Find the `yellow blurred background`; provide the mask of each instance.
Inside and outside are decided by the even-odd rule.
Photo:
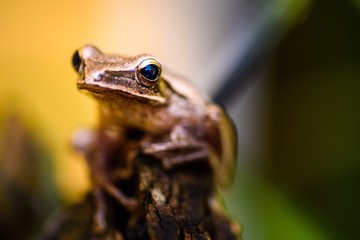
[[[0,46],[0,111],[18,111],[27,122],[32,121],[37,127],[38,135],[45,138],[52,150],[56,172],[55,179],[63,197],[70,201],[79,200],[88,186],[85,162],[79,159],[70,149],[70,134],[78,127],[87,127],[96,125],[96,105],[92,100],[78,92],[75,85],[76,75],[70,64],[72,55],[77,48],[89,43],[96,45],[105,52],[120,53],[126,55],[133,55],[146,52],[153,54],[177,71],[189,76],[197,72],[198,68],[210,53],[209,48],[215,44],[216,38],[208,39],[210,28],[206,28],[207,24],[222,24],[218,21],[212,20],[208,14],[221,4],[214,4],[201,14],[194,9],[194,4],[189,1],[170,3],[163,1],[58,1],[53,2],[42,0],[28,1],[17,0],[13,1],[1,1],[0,6],[0,27],[1,31]]]

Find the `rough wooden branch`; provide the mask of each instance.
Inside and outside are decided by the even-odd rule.
[[[240,232],[239,224],[229,221],[216,205],[210,168],[204,163],[189,164],[170,171],[164,171],[156,160],[141,155],[136,162],[136,173],[129,181],[116,183],[125,192],[139,199],[141,206],[135,213],[129,213],[117,202],[107,195],[107,219],[110,229],[106,234],[99,236],[93,236],[91,229],[91,225],[94,208],[92,195],[88,196],[83,203],[65,210],[49,221],[43,231],[36,239],[149,239],[153,240],[160,239],[215,239],[219,240],[226,239],[238,239]]]

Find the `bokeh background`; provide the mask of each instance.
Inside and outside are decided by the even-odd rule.
[[[85,162],[70,149],[70,134],[77,128],[94,126],[97,120],[96,103],[76,90],[76,76],[70,64],[71,55],[79,47],[90,42],[106,52],[133,55],[146,52],[157,56],[164,65],[192,81],[197,87],[227,108],[237,125],[239,138],[239,154],[236,179],[232,188],[223,192],[224,201],[230,215],[242,223],[244,239],[275,240],[302,239],[360,239],[359,222],[360,144],[360,2],[356,0],[251,0],[145,1],[54,1],[36,0],[32,1],[14,0],[0,3],[0,200],[0,236],[4,236],[5,226],[16,226],[26,229],[26,211],[37,216],[40,222],[58,203],[71,204],[80,201],[89,188],[88,174]],[[22,209],[17,209],[14,199],[23,199]]]

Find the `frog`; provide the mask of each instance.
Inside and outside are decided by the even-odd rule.
[[[115,180],[128,180],[134,173],[134,161],[140,153],[158,162],[164,171],[168,171],[184,165],[190,165],[198,161],[206,162],[212,171],[214,186],[220,188],[230,185],[234,175],[237,152],[237,139],[235,126],[224,108],[212,102],[186,80],[163,67],[158,59],[149,54],[141,54],[131,57],[115,54],[106,54],[93,45],[86,45],[74,52],[72,64],[78,76],[76,83],[79,90],[89,95],[98,102],[99,110],[99,124],[94,130],[81,130],[75,133],[73,139],[73,145],[88,160],[94,183],[93,193],[96,200],[96,208],[93,219],[95,232],[102,232],[107,228],[105,219],[106,205],[104,199],[104,193],[108,194],[114,198],[129,212],[135,212],[139,207],[139,201],[133,196],[129,196],[114,184]],[[112,168],[114,159],[119,162],[120,167]]]

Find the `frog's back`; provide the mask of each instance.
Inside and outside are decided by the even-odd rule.
[[[217,157],[214,158],[210,157],[210,161],[213,169],[216,169],[215,173],[216,181],[220,187],[225,187],[230,185],[233,180],[236,167],[237,149],[237,138],[235,126],[226,112],[223,108],[215,104],[211,103],[209,99],[196,89],[187,81],[183,78],[173,73],[163,71],[162,76],[174,91],[188,100],[188,102],[196,103],[195,108],[191,110],[191,114],[196,114],[196,112],[201,112],[200,115],[207,116],[206,119],[198,118],[201,119],[200,124],[204,124],[204,121],[209,121],[216,125],[208,124],[206,125],[216,129],[214,135],[208,137],[207,141],[212,143],[214,145],[221,145],[213,148],[220,151],[216,153]],[[208,129],[210,132],[214,129]],[[167,80],[171,78],[171,81]]]
[[[204,104],[204,105],[208,102],[209,102],[208,98],[200,91],[198,89],[194,88],[194,86],[183,77],[166,70],[165,68],[162,73],[162,77],[166,82],[174,91],[175,92],[181,95],[187,99],[198,103],[199,104]]]

